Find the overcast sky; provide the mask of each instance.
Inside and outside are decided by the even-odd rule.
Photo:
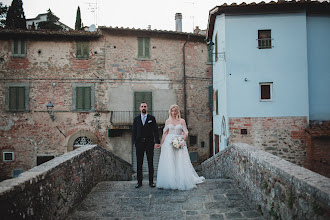
[[[39,14],[46,13],[49,7],[55,15],[60,18],[61,22],[74,29],[77,7],[80,6],[83,25],[88,26],[92,24],[97,24],[97,26],[138,28],[147,29],[150,24],[152,29],[165,30],[175,30],[175,13],[182,13],[183,17],[183,32],[192,32],[194,27],[198,26],[202,29],[207,29],[208,16],[209,10],[218,5],[221,5],[226,2],[228,4],[235,2],[239,3],[243,1],[225,0],[23,0],[23,7],[26,19],[34,18]],[[5,5],[9,6],[13,0],[0,0]],[[251,0],[247,0],[246,3],[252,2]]]

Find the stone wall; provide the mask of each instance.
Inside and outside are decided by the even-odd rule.
[[[96,145],[89,145],[80,148],[49,161],[39,166],[33,168],[23,173],[17,178],[6,180],[0,183],[0,215],[6,219],[65,219],[69,212],[75,208],[86,196],[96,184],[101,181],[114,180],[131,180],[132,172],[132,168],[130,164],[119,158],[103,148]]]
[[[313,219],[330,219],[330,179],[291,163],[285,160],[247,144],[239,143],[232,144],[227,148],[206,161],[202,165],[203,173],[206,178],[229,178],[234,180],[248,198],[257,205],[260,212],[268,219],[304,219],[308,220]]]
[[[229,123],[230,143],[246,143],[259,148],[274,155],[301,166],[305,165],[306,155],[306,134],[305,130],[307,127],[307,117],[245,117],[243,118],[230,118]],[[241,134],[241,129],[246,129],[246,134]]]

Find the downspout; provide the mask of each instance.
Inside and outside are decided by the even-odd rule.
[[[185,64],[186,66],[185,59],[185,47],[190,37],[190,35],[188,35],[188,37],[185,43],[184,44],[182,49],[183,53],[183,94],[184,92],[183,97],[184,113],[184,118],[186,122],[186,124],[188,124],[187,117],[187,104],[186,87],[186,75]]]

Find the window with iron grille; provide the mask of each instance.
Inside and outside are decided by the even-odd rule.
[[[28,111],[29,109],[29,84],[27,83],[11,83],[6,85],[6,110],[9,111],[13,111],[17,112],[22,111]]]
[[[15,57],[26,57],[26,52],[27,44],[25,40],[13,40],[12,43],[12,56]]]
[[[89,42],[87,41],[84,41],[80,42],[76,42],[76,58],[81,59],[88,59],[89,57]]]
[[[260,85],[260,101],[272,101],[272,84],[274,83],[262,83],[258,84]]]
[[[14,152],[3,152],[3,161],[14,161]]]
[[[271,30],[258,30],[258,48],[261,49],[271,49],[272,47]]]
[[[140,37],[136,38],[138,39],[138,58],[150,58],[150,38],[148,37]]]
[[[190,146],[198,145],[197,144],[197,136],[195,135],[191,135],[189,136],[189,140]]]
[[[94,96],[95,94],[94,85],[89,83],[84,84],[82,83],[74,83],[73,86],[73,103],[72,101],[74,111],[85,111],[90,112],[95,110],[94,101],[95,100]]]

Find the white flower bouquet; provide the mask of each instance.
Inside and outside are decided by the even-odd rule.
[[[176,136],[172,141],[171,145],[177,150],[180,149],[184,149],[182,148],[186,146],[186,144],[185,140],[180,136]]]

